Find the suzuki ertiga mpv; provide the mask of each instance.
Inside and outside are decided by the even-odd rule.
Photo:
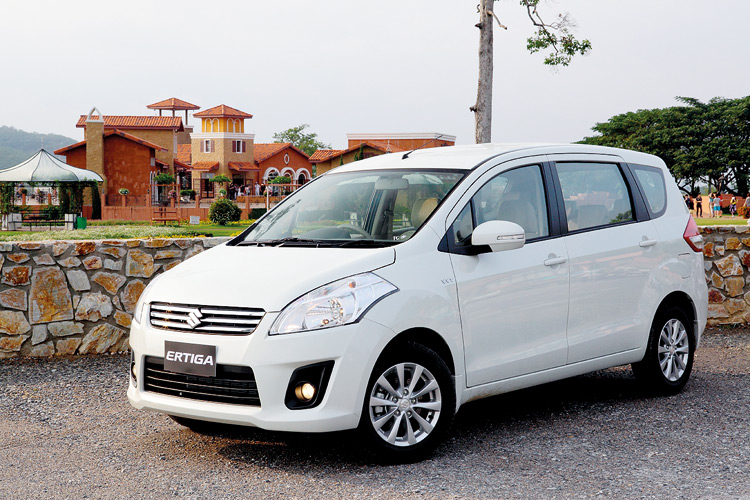
[[[408,154],[388,154],[339,167],[300,188],[233,240],[200,254],[153,279],[139,299],[131,328],[132,364],[128,397],[133,406],[162,412],[193,429],[226,423],[283,431],[315,433],[358,428],[369,448],[393,461],[417,460],[433,450],[448,430],[457,410],[467,401],[619,365],[632,365],[634,375],[652,390],[667,394],[679,392],[688,380],[707,315],[707,289],[704,275],[701,237],[665,164],[657,157],[630,151],[582,145],[478,145],[417,150]]]

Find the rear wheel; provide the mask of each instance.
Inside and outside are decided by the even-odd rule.
[[[419,344],[405,343],[384,356],[375,366],[368,385],[359,427],[370,447],[380,459],[392,463],[403,463],[422,459],[435,449],[451,425],[455,411],[455,390],[452,376],[444,361],[433,351]]]
[[[647,389],[664,394],[675,394],[681,391],[687,382],[692,369],[695,346],[695,337],[692,324],[682,309],[675,307],[671,307],[659,313],[653,322],[645,356],[642,361],[632,364],[634,375]]]

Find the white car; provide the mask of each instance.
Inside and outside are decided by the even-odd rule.
[[[614,366],[632,364],[634,375],[655,392],[676,393],[686,384],[707,317],[707,289],[704,274],[701,237],[665,164],[657,157],[631,151],[583,145],[480,145],[429,149],[380,156],[339,167],[299,189],[235,239],[192,258],[154,279],[139,299],[129,336],[133,357],[128,397],[133,406],[162,412],[193,429],[219,422],[283,431],[324,432],[358,428],[369,448],[395,462],[421,459],[438,445],[461,405],[469,401]]]

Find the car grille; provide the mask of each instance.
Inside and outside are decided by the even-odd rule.
[[[152,326],[168,330],[209,334],[226,334],[245,335],[253,332],[266,312],[262,309],[254,309],[230,307],[202,306],[162,303],[151,303],[150,308],[150,322]]]
[[[182,374],[165,371],[163,358],[147,356],[145,360],[144,381],[144,390],[151,392],[195,400],[254,406],[261,405],[256,383],[252,369],[244,366],[222,365],[217,365],[217,377],[210,377]]]

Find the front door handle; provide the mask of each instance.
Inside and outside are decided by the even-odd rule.
[[[544,261],[544,265],[547,266],[554,266],[562,264],[566,262],[568,258],[564,257],[551,257]]]
[[[639,245],[640,247],[645,248],[653,246],[657,244],[659,240],[651,240],[645,239],[641,241],[640,240]]]

